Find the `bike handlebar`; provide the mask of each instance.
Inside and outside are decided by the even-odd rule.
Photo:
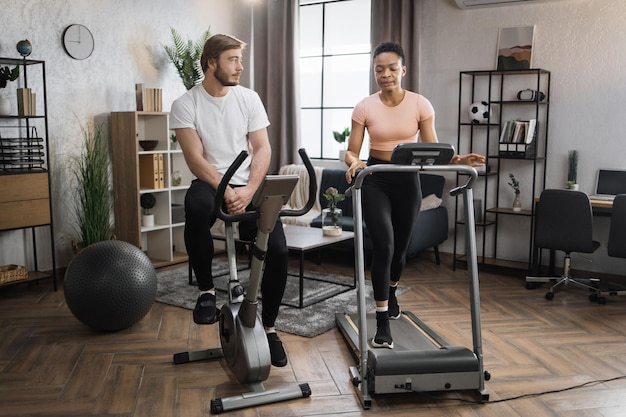
[[[257,210],[236,214],[230,214],[225,212],[223,208],[224,194],[227,186],[237,170],[248,156],[248,152],[243,149],[230,166],[222,178],[216,191],[215,204],[215,215],[222,220],[230,222],[239,222],[256,218],[259,214]],[[309,178],[309,197],[306,204],[301,209],[286,209],[280,211],[279,216],[299,216],[307,213],[313,206],[315,202],[317,190],[317,182],[314,168],[304,148],[302,148],[298,151],[307,170]]]

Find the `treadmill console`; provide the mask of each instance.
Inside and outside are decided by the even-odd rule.
[[[455,153],[453,145],[442,143],[404,143],[396,146],[391,155],[391,162],[395,164],[404,165],[417,165],[421,166],[432,165],[448,165]]]

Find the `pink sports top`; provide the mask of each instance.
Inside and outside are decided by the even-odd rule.
[[[367,129],[370,139],[369,149],[384,151],[392,151],[398,144],[416,142],[419,134],[419,122],[433,117],[435,113],[434,109],[430,101],[420,94],[405,90],[405,95],[401,103],[393,107],[389,107],[381,101],[378,93],[369,96],[360,101],[355,107],[352,114],[352,120],[362,125]]]

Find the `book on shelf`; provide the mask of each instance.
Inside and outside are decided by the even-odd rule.
[[[534,139],[535,138],[538,126],[538,123],[536,119],[530,119],[528,123],[528,127],[526,136],[524,141],[526,144],[530,144]]]
[[[532,142],[536,133],[537,125],[536,119],[531,119],[528,121],[511,120],[506,122],[501,132],[500,139],[500,143],[519,143],[526,144]]]
[[[135,89],[136,103],[137,111],[156,112],[162,112],[162,89],[158,88],[148,88],[142,83],[135,84]]]
[[[520,121],[516,121],[512,137],[510,138],[510,142],[513,143],[523,143],[524,137],[525,139],[526,124],[527,122]]]
[[[535,139],[538,124],[535,118],[528,121],[511,120],[506,122],[502,130],[498,149],[501,156],[516,157],[534,157],[534,137]]]
[[[143,83],[136,83],[135,85],[136,107],[137,111],[143,111],[145,107],[144,99],[145,93],[145,88]]]
[[[16,90],[18,109],[18,116],[34,116],[36,113],[36,94],[32,92],[30,88],[17,88]]]

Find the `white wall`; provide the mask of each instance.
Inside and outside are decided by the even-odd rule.
[[[237,33],[234,29],[239,18],[233,11],[239,0],[111,0],[92,2],[78,0],[22,1],[0,0],[0,26],[2,33],[0,40],[0,56],[19,58],[15,46],[20,39],[29,39],[33,46],[33,52],[29,58],[46,61],[46,69],[51,163],[55,237],[57,253],[57,266],[66,266],[71,258],[70,241],[73,232],[67,201],[70,197],[67,185],[68,177],[64,169],[64,160],[78,151],[82,140],[81,128],[95,120],[105,120],[110,112],[135,110],[134,84],[140,82],[163,89],[163,109],[168,112],[173,100],[186,91],[174,68],[165,57],[162,44],[170,44],[170,26],[175,28],[184,36],[195,40],[210,26],[212,33],[231,33],[244,39],[249,37],[248,29],[242,26],[245,33]],[[74,60],[65,53],[61,41],[63,30],[71,23],[81,23],[91,30],[95,39],[95,50],[90,58],[80,61]],[[26,263],[32,268],[32,261],[25,262],[26,255],[22,245],[15,243],[30,235],[22,231],[0,233],[0,265],[11,263]],[[40,269],[52,267],[45,255],[46,239],[42,239]]]
[[[547,188],[564,188],[567,172],[567,150],[578,149],[580,156],[578,180],[581,191],[592,193],[597,169],[603,167],[626,169],[625,149],[626,129],[623,119],[626,106],[626,78],[623,73],[626,62],[626,48],[622,47],[626,26],[626,2],[619,0],[555,0],[511,6],[463,10],[456,7],[453,0],[426,0],[424,4],[421,33],[420,82],[421,93],[430,98],[437,111],[436,126],[440,140],[457,144],[458,80],[460,70],[495,70],[495,59],[499,27],[536,25],[533,52],[533,67],[552,71],[547,172]],[[528,247],[518,243],[528,234],[514,225],[501,230],[498,246],[499,256],[509,259],[526,259]],[[605,248],[592,256],[592,263],[579,256],[574,257],[573,267],[589,270],[623,273],[624,260],[607,258]],[[606,242],[608,234],[608,218],[596,217],[595,239]],[[443,251],[452,252],[452,240],[448,240]],[[505,182],[502,192],[512,192]],[[518,178],[522,184],[524,194],[524,178]]]
[[[626,105],[626,79],[623,75],[626,57],[622,34],[626,33],[626,2],[619,0],[552,0],[541,3],[473,10],[459,10],[452,0],[423,0],[425,12],[421,24],[421,92],[431,99],[437,111],[437,128],[440,140],[457,144],[458,71],[494,68],[498,28],[536,24],[532,66],[552,70],[548,171],[548,187],[562,187],[565,182],[567,150],[580,150],[579,182],[581,190],[591,192],[597,167],[626,168],[623,156],[626,126],[620,120]],[[244,0],[109,0],[98,2],[74,0],[23,1],[0,0],[2,36],[0,40],[0,56],[19,57],[14,45],[25,37],[33,43],[32,59],[46,60],[50,138],[53,180],[55,233],[58,254],[57,265],[64,266],[71,258],[69,240],[72,230],[66,203],[69,198],[63,160],[76,152],[81,140],[81,126],[107,116],[110,111],[134,110],[133,86],[138,82],[164,89],[164,109],[168,111],[172,101],[185,91],[173,68],[164,57],[161,45],[169,42],[169,27],[173,26],[184,35],[196,39],[208,25],[213,33],[231,33],[245,40],[249,38]],[[93,31],[96,45],[93,55],[85,61],[75,61],[65,54],[60,39],[64,28],[71,23],[82,23]],[[14,243],[25,235],[22,231],[0,233],[0,264],[23,263],[24,250]],[[594,255],[592,265],[576,257],[573,265],[589,269],[623,270],[623,262],[607,258],[604,251]],[[520,258],[515,228],[504,232],[499,243],[500,254],[511,259]],[[597,218],[597,239],[606,241],[608,218]],[[441,250],[452,252],[452,238]],[[521,256],[526,256],[524,243]]]

